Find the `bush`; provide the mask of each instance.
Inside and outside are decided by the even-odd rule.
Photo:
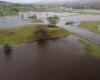
[[[5,44],[4,47],[4,52],[7,54],[11,53],[12,49],[12,46],[9,44]]]
[[[36,34],[36,39],[39,40],[46,39],[47,33],[47,28],[46,27],[48,26],[41,24],[39,25],[37,25]]]

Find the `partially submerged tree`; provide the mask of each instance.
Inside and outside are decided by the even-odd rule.
[[[59,21],[59,17],[55,15],[56,16],[50,17],[47,18],[49,25],[49,27],[56,27],[56,25]]]
[[[4,50],[5,54],[10,54],[12,50],[12,46],[9,44],[5,44],[4,46]]]
[[[35,20],[37,20],[37,15],[35,13],[33,16],[34,21]]]
[[[37,40],[41,40],[46,39],[47,34],[47,30],[46,25],[40,24],[38,24],[37,27],[35,34],[36,32],[36,38]]]

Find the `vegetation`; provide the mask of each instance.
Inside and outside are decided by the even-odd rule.
[[[3,13],[6,15],[4,16],[11,15],[15,15],[19,13],[17,12],[24,12],[28,11],[41,12],[48,12],[55,11],[59,11],[59,8],[51,7],[47,6],[49,7],[41,6],[37,6],[27,5],[14,4],[10,5],[0,5],[0,17],[2,13],[1,9],[2,7]]]
[[[83,22],[80,23],[82,24],[78,25],[82,28],[88,29],[89,30],[93,32],[99,33],[100,35],[100,29],[97,27],[100,26],[100,21],[85,21]]]
[[[34,24],[32,28],[32,25],[30,25],[26,26],[28,25],[18,28],[10,28],[4,29],[0,29],[0,44],[7,44],[5,43],[13,44],[17,44],[29,42],[30,38],[31,36],[32,38],[32,35],[34,28],[35,25]],[[34,37],[34,34],[33,35]]]
[[[69,32],[62,28],[48,28],[48,30],[47,28],[48,32],[47,35],[48,33],[48,38],[58,38],[65,37],[71,34],[69,33],[71,32]]]
[[[18,10],[14,8],[8,7],[4,7],[0,9],[0,14],[2,14],[4,16],[12,15],[16,15],[18,12]]]
[[[47,29],[45,25],[38,25],[35,33],[36,35],[36,39],[38,40],[45,39],[47,35]]]
[[[50,17],[48,17],[49,27],[56,27],[57,22],[58,24],[59,18],[59,17],[55,15],[56,16]]]
[[[80,3],[82,4],[78,3],[70,4],[71,3],[67,4],[67,3],[64,5],[63,6],[68,8],[79,9],[95,9],[100,10],[100,2],[98,3],[97,1],[96,3],[94,2],[92,3],[82,3],[84,4]]]
[[[85,53],[88,55],[99,57],[100,57],[100,47],[99,47],[92,43],[86,40],[82,39],[80,39],[81,45],[82,43],[84,50],[85,48]]]
[[[7,44],[5,43],[12,44],[17,44],[28,43],[34,41],[38,40],[37,39],[36,35],[37,36],[36,32],[37,30],[37,25],[35,24],[29,24],[31,25],[27,25],[22,27],[12,28],[0,29],[0,44]],[[63,37],[69,35],[69,34],[70,33],[65,30],[61,28],[47,28],[47,34],[46,39],[54,38],[58,38]],[[41,30],[40,33],[42,32]]]
[[[5,44],[4,46],[4,50],[5,54],[10,54],[12,50],[12,46],[9,44]]]

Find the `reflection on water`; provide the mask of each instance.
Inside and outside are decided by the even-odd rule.
[[[12,57],[11,51],[10,53],[5,53],[5,57],[6,61],[11,61]]]

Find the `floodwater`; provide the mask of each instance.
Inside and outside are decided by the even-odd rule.
[[[17,27],[25,25],[29,23],[29,21],[25,19],[23,19],[18,15],[14,16],[9,16],[1,17],[0,20],[0,28],[4,28],[13,27]]]
[[[95,21],[100,21],[100,16],[98,15],[81,15],[77,13],[63,13],[49,12],[27,12],[23,13],[19,13],[18,15],[14,16],[9,16],[1,17],[0,20],[0,27],[6,28],[7,27],[13,27],[20,26],[30,23],[29,19],[28,18],[29,16],[33,16],[35,13],[39,19],[45,20],[48,19],[46,18],[50,16],[57,15],[59,18],[60,16],[61,21],[60,19],[60,23],[62,21],[63,23],[63,20],[68,21],[73,21],[77,23],[79,23],[81,21],[92,21],[90,20]],[[22,18],[21,15],[25,16]]]
[[[100,46],[100,34],[97,34],[86,29],[79,28],[78,25],[79,25],[81,21],[100,21],[100,15],[91,15],[85,14],[87,15],[83,14],[80,14],[80,15],[77,13],[62,13],[48,12],[25,12],[27,13],[23,13],[24,18],[21,17],[22,13],[15,16],[9,16],[1,18],[0,19],[0,27],[6,28],[8,27],[21,26],[27,24],[31,23],[29,22],[31,21],[27,18],[30,16],[34,16],[32,15],[36,14],[38,19],[40,19],[44,21],[44,23],[47,23],[47,17],[51,16],[56,15],[60,18],[60,20],[58,24],[58,26],[60,26],[71,32],[83,37],[83,38],[87,39],[96,44]],[[68,21],[73,21],[75,24],[72,26],[73,25],[69,26],[64,24]]]
[[[75,36],[69,36],[69,37],[61,39],[47,40],[48,41],[35,42],[31,44],[22,45],[14,48],[11,54],[7,55],[3,53],[3,49],[1,47],[0,50],[0,80],[100,80],[100,59],[97,59],[91,56],[85,55],[81,53],[80,54],[81,50],[76,38],[73,42],[73,39],[71,39]]]
[[[71,35],[66,38],[60,39],[49,40],[45,41],[35,42],[31,44],[21,45],[14,48],[13,49],[12,53],[7,55],[6,53],[5,55],[2,47],[0,47],[0,80],[100,80],[100,59],[98,58],[93,57],[89,55],[83,54],[83,49],[82,47],[75,36]],[[76,16],[75,14],[66,14],[67,17],[65,17],[64,13],[63,15],[60,13],[52,13],[53,16],[55,14],[60,15],[61,20],[59,24],[59,25],[63,25],[64,28],[72,32],[80,34],[85,33],[88,31],[81,29],[81,32],[78,27],[72,26],[68,26],[64,25],[64,23],[66,20],[74,20],[77,22],[87,20],[100,20],[100,16],[96,16],[94,17],[93,15],[89,17],[89,14],[88,17],[87,17],[80,15]],[[0,18],[0,27],[9,27],[27,24],[28,23],[26,18],[25,16],[25,20],[23,20],[19,17],[21,16],[10,16],[8,17]],[[44,14],[43,12],[42,14],[38,13],[41,19],[45,20],[46,19],[45,15],[48,16],[52,16],[46,13]],[[99,40],[99,38],[96,40],[95,37],[94,36],[98,34],[93,33],[92,32],[93,36],[92,38],[87,37],[87,39],[92,39],[96,41]],[[91,34],[89,31],[88,34],[84,34],[85,37],[91,35]],[[23,15],[27,16],[27,12]],[[28,13],[29,16],[31,16],[31,11],[30,14]],[[75,31],[74,29],[75,27]]]

